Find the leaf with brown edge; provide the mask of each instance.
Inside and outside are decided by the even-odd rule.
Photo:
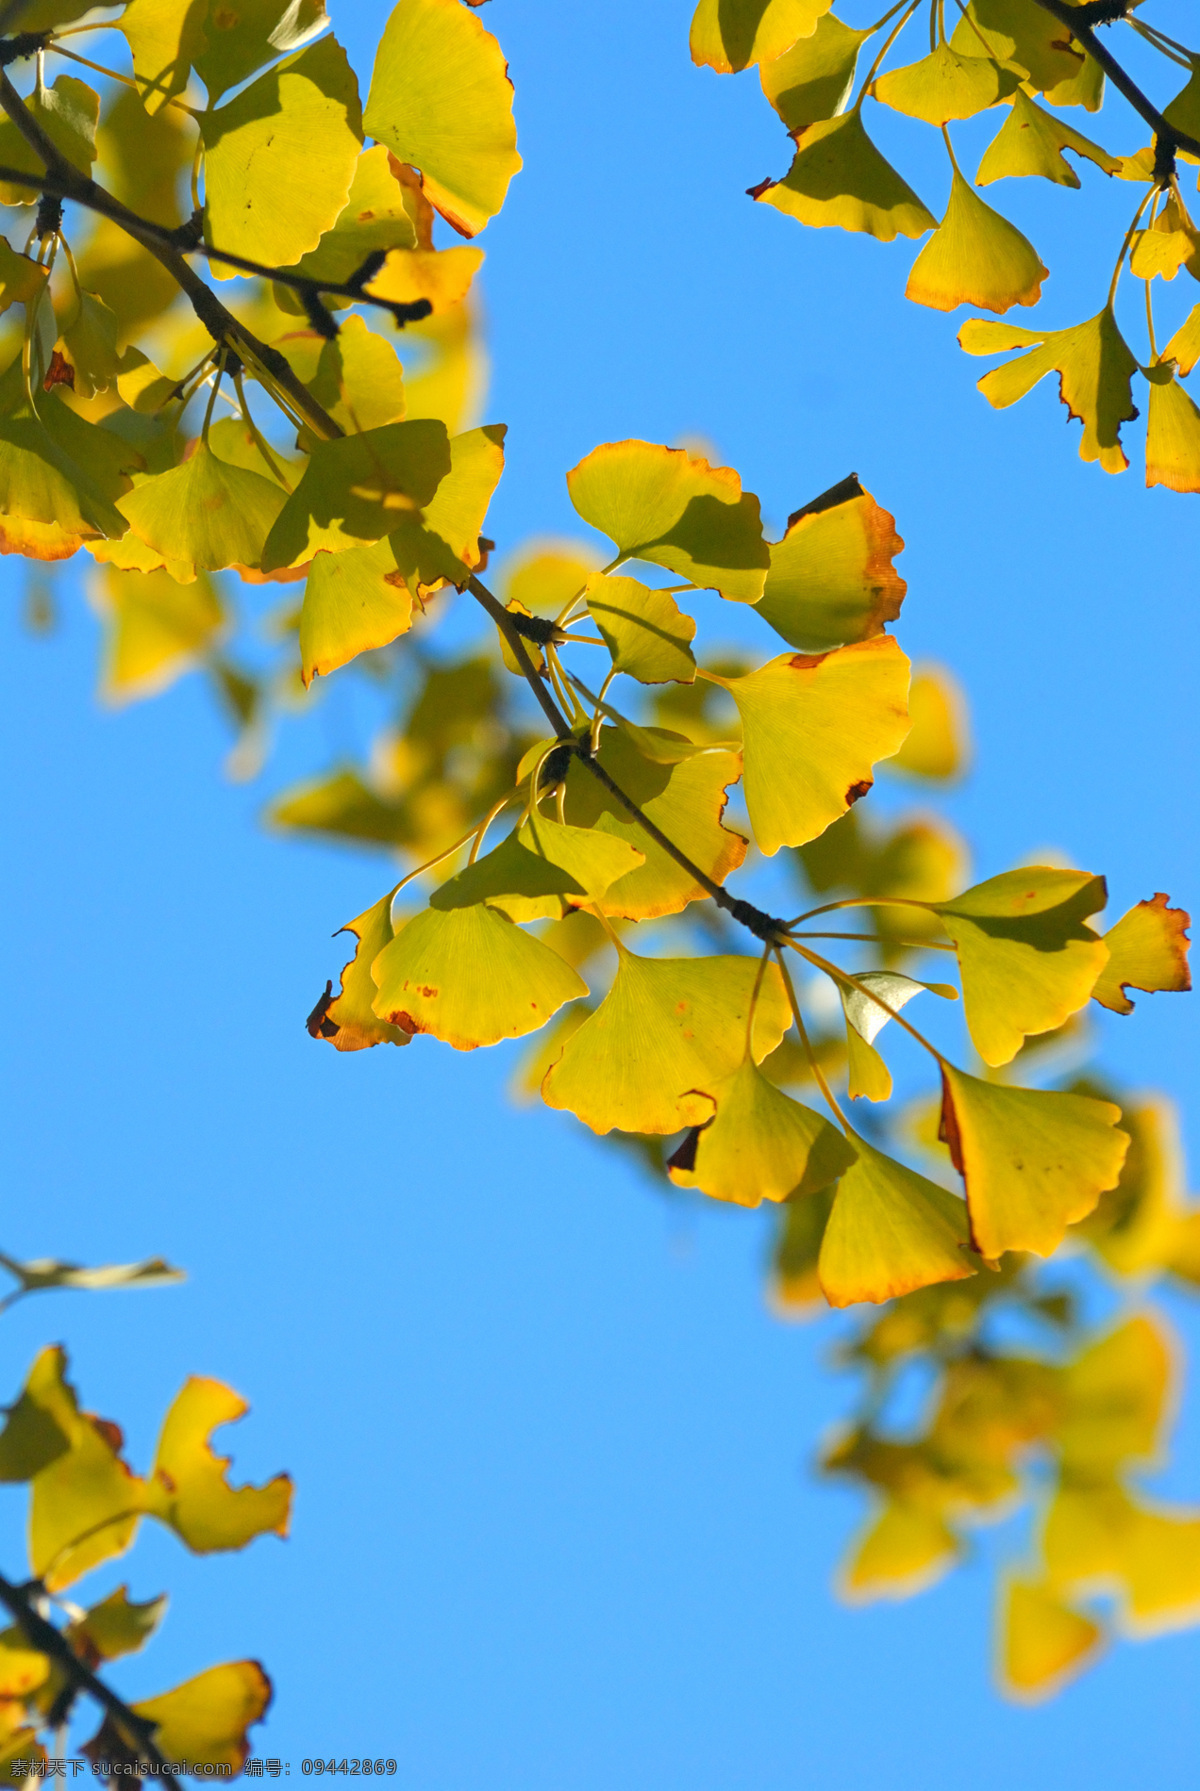
[[[169,1601],[165,1594],[145,1602],[129,1600],[127,1586],[120,1586],[69,1626],[65,1633],[75,1653],[94,1669],[100,1662],[120,1658],[141,1649],[161,1624]]]
[[[820,19],[828,13],[833,0],[699,0],[690,28],[690,53],[695,65],[711,67],[719,73],[735,73],[755,64],[769,63],[787,52],[798,40],[811,37]]]
[[[1080,179],[1074,167],[1065,160],[1065,149],[1086,158],[1110,176],[1120,171],[1121,161],[1068,125],[1065,120],[1037,105],[1022,89],[1012,96],[1011,109],[1002,127],[984,153],[976,174],[976,184],[982,186],[1003,178],[1040,176],[1060,185],[1079,189]]]
[[[909,730],[906,703],[910,664],[891,636],[881,635],[820,655],[783,655],[741,678],[706,677],[727,689],[737,704],[743,720],[746,801],[758,846],[768,857],[785,845],[799,845],[814,838],[871,788],[874,764],[897,750]]]
[[[956,169],[947,210],[936,232],[923,247],[910,272],[904,295],[914,302],[947,312],[966,302],[1002,313],[1016,304],[1034,306],[1041,298],[1041,283],[1049,274],[1031,243],[1008,220],[983,202]]]
[[[899,615],[907,587],[891,562],[905,545],[895,530],[894,518],[859,486],[855,493],[827,507],[807,507],[790,520],[784,539],[770,547],[770,565],[757,611],[790,646],[804,652],[819,652],[877,635]]]
[[[868,137],[857,109],[832,119],[816,122],[800,133],[792,166],[780,181],[767,181],[751,191],[751,196],[813,227],[836,227],[869,234],[886,243],[898,235],[915,238],[936,227],[936,219]]]
[[[852,87],[859,49],[872,33],[849,27],[829,11],[818,22],[814,34],[801,39],[784,55],[758,66],[763,93],[791,133],[797,133],[816,122],[834,117],[842,108]]]
[[[1047,1583],[1011,1575],[1007,1580],[1003,1596],[998,1674],[1004,1691],[1024,1703],[1038,1702],[1053,1695],[1094,1660],[1106,1641],[1104,1629],[1089,1616],[1071,1606]]]
[[[1070,1093],[1009,1087],[979,1080],[943,1061],[942,1137],[965,1184],[973,1247],[988,1260],[997,1260],[1006,1250],[1021,1250],[1048,1257],[1059,1246],[1068,1226],[1092,1212],[1102,1192],[1116,1185],[1129,1143],[1128,1134],[1115,1129],[1122,1114],[1112,1103]]]
[[[1200,493],[1200,410],[1175,377],[1176,370],[1170,362],[1160,361],[1144,370],[1150,385],[1146,454],[1146,486],[1160,485],[1179,492]]]
[[[820,1251],[817,1272],[826,1301],[836,1308],[864,1302],[878,1303],[928,1285],[972,1276],[976,1268],[967,1253],[968,1229],[966,1208],[961,1200],[876,1149],[855,1134],[852,1141],[858,1159],[841,1178]]]
[[[158,1442],[154,1466],[146,1487],[145,1511],[173,1529],[195,1554],[240,1549],[256,1536],[267,1533],[287,1535],[292,1495],[291,1478],[283,1473],[262,1486],[231,1487],[226,1476],[231,1460],[215,1455],[210,1440],[213,1430],[244,1417],[249,1404],[223,1383],[209,1378],[189,1377],[167,1413]]]
[[[66,1355],[60,1348],[41,1351],[28,1379],[25,1392],[66,1439],[68,1446],[37,1471],[32,1480],[29,1525],[30,1560],[33,1571],[51,1591],[61,1590],[99,1564],[125,1551],[132,1543],[143,1508],[144,1484],[122,1460],[123,1435],[116,1425],[80,1410],[75,1392],[65,1377]]]
[[[827,1120],[779,1091],[748,1057],[730,1076],[706,1089],[716,1102],[716,1116],[696,1132],[690,1133],[668,1164],[669,1177],[678,1186],[698,1189],[710,1197],[753,1208],[764,1199],[777,1202],[811,1195],[835,1181],[854,1160],[854,1149]]]
[[[1103,936],[1110,955],[1093,989],[1092,998],[1111,1011],[1123,1014],[1131,1013],[1135,1005],[1125,992],[1130,986],[1142,992],[1187,992],[1192,986],[1188,960],[1190,915],[1186,910],[1170,907],[1167,894],[1160,892],[1134,906]]]
[[[711,1119],[717,1103],[706,1090],[733,1073],[745,1051],[750,1004],[760,963],[751,957],[642,958],[618,946],[618,973],[603,1003],[570,1037],[542,1082],[542,1097],[549,1107],[568,1110],[601,1136],[611,1130],[666,1135]],[[791,1015],[782,976],[773,962],[763,976],[754,1013],[753,1052],[756,1062],[775,1048],[790,1024]]]
[[[170,1762],[188,1761],[190,1770],[206,1766],[227,1768],[231,1776],[242,1772],[250,1747],[247,1730],[262,1719],[272,1699],[272,1684],[258,1662],[248,1660],[215,1666],[161,1695],[131,1705],[134,1714],[155,1725],[154,1740],[160,1754]],[[94,1764],[104,1761],[122,1762],[130,1751],[108,1715],[98,1734],[81,1749]]]
[[[1137,363],[1119,331],[1110,306],[1093,318],[1063,331],[1039,331],[1005,323],[968,318],[957,336],[961,347],[971,355],[990,355],[1025,346],[1033,350],[991,371],[978,382],[978,388],[994,408],[1005,408],[1025,396],[1048,372],[1059,374],[1060,397],[1071,418],[1084,424],[1079,451],[1083,461],[1097,461],[1112,474],[1126,470],[1128,463],[1120,442],[1120,425],[1137,417],[1130,386]]]
[[[310,1018],[309,1029],[311,1036],[327,1040],[340,1052],[354,1051],[385,1043],[403,1047],[411,1042],[411,1034],[378,1018],[372,1006],[379,990],[371,974],[371,965],[399,931],[392,918],[392,896],[391,892],[340,930],[354,934],[357,942],[353,959],[343,967],[339,995],[330,999],[331,987]]]

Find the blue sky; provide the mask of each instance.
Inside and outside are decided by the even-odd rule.
[[[152,1694],[217,1659],[260,1655],[278,1686],[260,1753],[393,1755],[413,1791],[733,1791],[820,1785],[919,1787],[1190,1786],[1199,1739],[1196,1633],[1118,1651],[1047,1709],[1016,1711],[995,1697],[989,1675],[993,1565],[1014,1538],[984,1534],[973,1562],[930,1596],[900,1607],[846,1612],[828,1592],[829,1572],[860,1514],[853,1497],[813,1482],[807,1462],[846,1393],[822,1369],[829,1329],[780,1326],[761,1304],[762,1220],[719,1210],[679,1213],[563,1117],[508,1105],[504,1054],[382,1050],[343,1058],[308,1041],[301,1020],[343,954],[328,934],[381,892],[380,862],[270,838],[256,824],[264,790],[220,781],[221,731],[196,683],[114,717],[94,705],[95,624],[77,600],[48,640],[18,626],[22,568],[7,561],[3,723],[8,772],[6,1250],[101,1261],[164,1252],[191,1274],[176,1292],[31,1301],[0,1330],[4,1384],[14,1387],[38,1344],[65,1338],[87,1403],[123,1423],[143,1466],[165,1404],[189,1371],[227,1378],[255,1407],[228,1441],[248,1478],[289,1467],[299,1484],[293,1538],[202,1562],[151,1535],[128,1564],[135,1596],[173,1592],[162,1638],[113,1676],[132,1695]],[[950,806],[986,874],[1047,846],[1109,876],[1116,908],[1160,888],[1185,902],[1199,884],[1194,828],[1197,504],[1180,498],[1086,467],[1049,387],[1002,415],[984,405],[950,319],[901,301],[909,250],[802,228],[743,197],[745,188],[786,168],[788,144],[750,75],[721,79],[688,63],[686,5],[494,0],[482,16],[510,54],[525,167],[485,242],[492,418],[510,423],[509,458],[490,529],[502,545],[573,526],[562,473],[600,440],[706,435],[777,519],[852,468],[898,519],[910,592],[898,632],[906,650],[953,665],[970,694],[980,768]],[[1098,310],[1134,190],[1087,171],[1082,192],[999,190],[1050,266],[1046,321],[1065,326]],[[1114,1069],[1196,1108],[1195,1008],[1164,996],[1103,1029]],[[879,133],[934,210],[948,183],[922,132],[888,119]],[[384,6],[332,7],[364,78]],[[1197,1494],[1200,1450],[1194,1399],[1186,1403],[1171,1493]],[[269,787],[304,770],[313,748],[291,738]],[[18,1572],[17,1492],[5,1498],[6,1571]],[[1091,123],[1110,148],[1138,147],[1131,123]],[[1196,1309],[1179,1301],[1175,1321],[1197,1343]]]

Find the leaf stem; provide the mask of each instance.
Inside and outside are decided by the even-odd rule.
[[[936,1059],[939,1065],[944,1065],[946,1060],[936,1047],[878,993],[864,984],[855,976],[789,938],[786,942],[803,958],[837,982],[853,988],[883,1010],[905,1030]]]
[[[921,0],[911,0],[899,21],[888,36],[875,58],[862,84],[857,99],[849,110],[853,112],[861,112],[862,104],[872,81],[895,40],[916,11]]]
[[[776,956],[783,978],[794,1021],[814,1077],[825,1099],[845,1132],[850,1136],[852,1129],[844,1112],[833,1094],[831,1087],[820,1066],[804,1023],[791,976],[780,949],[776,947]]]

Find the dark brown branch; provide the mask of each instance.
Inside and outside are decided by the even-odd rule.
[[[34,1650],[49,1657],[59,1668],[77,1693],[85,1693],[101,1706],[136,1751],[142,1764],[152,1767],[156,1778],[176,1791],[183,1791],[153,1740],[154,1724],[139,1716],[102,1681],[75,1653],[62,1633],[36,1610],[30,1601],[30,1587],[13,1584],[0,1574],[0,1598]]]

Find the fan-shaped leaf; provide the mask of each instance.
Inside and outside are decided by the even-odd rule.
[[[295,272],[341,284],[351,279],[373,251],[411,250],[417,247],[416,213],[418,199],[412,187],[402,184],[395,174],[387,147],[377,143],[359,154],[345,205],[316,246],[295,263]],[[280,284],[275,287],[276,302],[285,310],[303,315],[303,302],[295,290]],[[328,301],[333,307],[350,301],[331,296]]]
[[[808,507],[792,518],[783,539],[770,547],[770,566],[757,610],[785,641],[802,652],[818,652],[877,635],[898,616],[907,587],[891,563],[905,545],[895,530],[894,518],[858,486],[857,493],[827,507]]]
[[[245,1415],[250,1408],[244,1400],[220,1381],[191,1376],[167,1413],[158,1443],[154,1467],[146,1488],[145,1510],[173,1529],[194,1553],[243,1548],[254,1536],[270,1532],[283,1536],[287,1534],[293,1484],[287,1475],[280,1475],[261,1487],[231,1487],[225,1475],[231,1461],[215,1455],[210,1442],[212,1431]]]
[[[256,567],[261,563],[264,545],[285,504],[286,494],[274,481],[219,459],[204,442],[199,442],[190,458],[174,470],[146,478],[119,500],[118,506],[135,534],[151,548],[172,562],[189,561],[198,569],[213,571],[237,566]]]
[[[214,1667],[166,1693],[131,1706],[135,1713],[155,1725],[155,1744],[168,1761],[188,1761],[193,1769],[198,1766],[226,1766],[235,1775],[241,1772],[249,1751],[248,1728],[262,1719],[273,1695],[270,1681],[257,1661],[240,1661]],[[120,1758],[119,1737],[106,1738],[104,1729],[85,1749],[93,1760]]]
[[[967,1254],[968,1226],[964,1202],[854,1136],[857,1159],[842,1177],[821,1247],[817,1271],[828,1304],[839,1307],[866,1301],[877,1303],[934,1283],[969,1277],[976,1269]]]
[[[389,540],[336,552],[320,551],[312,558],[298,624],[303,678],[306,687],[316,675],[327,675],[360,654],[385,646],[411,627],[412,599]]]
[[[386,1042],[401,1047],[410,1044],[412,1035],[379,1019],[372,1008],[378,991],[370,966],[398,933],[391,916],[393,898],[391,892],[341,929],[356,936],[355,956],[342,970],[340,993],[331,999],[330,987],[308,1019],[309,1035],[329,1041],[340,1051],[355,1051]]]
[[[854,1149],[835,1128],[817,1114],[779,1091],[747,1057],[731,1076],[704,1088],[716,1102],[716,1116],[699,1130],[691,1132],[668,1164],[671,1180],[681,1187],[697,1188],[709,1196],[754,1208],[763,1200],[779,1201],[809,1196],[835,1181],[854,1160]]]
[[[1041,283],[1049,274],[1030,242],[1000,214],[985,204],[955,169],[947,212],[934,235],[923,247],[911,269],[905,295],[912,301],[947,312],[966,302],[1003,313],[1016,303],[1034,306],[1041,298]]]
[[[299,48],[329,24],[323,0],[208,0],[205,24],[205,47],[193,58],[193,66],[207,88],[210,104],[275,58]]]
[[[910,731],[899,751],[887,763],[888,771],[933,780],[949,780],[962,774],[970,759],[970,738],[965,699],[957,679],[943,666],[926,663],[915,668],[909,693]]]
[[[28,257],[13,250],[5,237],[0,237],[0,314],[15,303],[28,304],[43,289],[48,276],[45,268]]]
[[[1146,457],[1146,486],[1160,485],[1179,492],[1200,492],[1200,410],[1175,377],[1175,368],[1171,363],[1159,361],[1145,370],[1150,386]]]
[[[411,420],[316,444],[298,487],[278,512],[261,554],[264,572],[302,564],[323,548],[334,552],[383,539],[397,528],[403,515],[428,505],[451,463],[449,440],[444,425],[432,420]]]
[[[915,63],[886,72],[871,84],[870,92],[877,99],[900,112],[939,127],[953,120],[967,119],[1008,97],[1019,87],[1020,73],[976,52],[963,55],[943,40],[928,56]]]
[[[915,239],[936,226],[936,220],[895,169],[883,157],[865,131],[858,110],[810,125],[798,136],[796,154],[789,172],[780,180],[752,190],[752,196],[814,227],[834,226],[871,235],[887,243],[899,235]]]
[[[831,12],[824,13],[811,36],[801,38],[787,53],[772,61],[759,63],[760,79],[764,94],[791,133],[798,133],[811,124],[834,117],[841,109],[852,86],[859,48],[872,33],[848,27]]]
[[[127,1587],[121,1586],[89,1609],[81,1619],[71,1624],[66,1633],[76,1653],[92,1666],[139,1651],[156,1631],[165,1615],[168,1601],[165,1594],[149,1601],[139,1602],[129,1600]]]
[[[1001,1682],[1009,1695],[1029,1703],[1053,1695],[1094,1659],[1106,1640],[1102,1628],[1093,1619],[1071,1607],[1044,1583],[1011,1576],[1006,1583],[1003,1606],[1000,1666]]]
[[[1068,125],[1065,121],[1039,106],[1021,89],[1012,96],[1012,108],[999,132],[983,155],[976,176],[976,184],[982,186],[1003,178],[1040,176],[1060,185],[1079,188],[1079,175],[1062,153],[1068,149],[1085,158],[1110,175],[1119,171],[1121,161]]]
[[[970,57],[988,53],[1001,63],[1013,63],[1026,71],[1031,87],[1041,91],[1075,80],[1084,64],[1083,52],[1073,46],[1060,21],[1041,9],[1034,0],[969,0],[965,16],[959,19],[950,40],[952,49]]]
[[[700,0],[690,27],[690,49],[693,62],[699,66],[708,66],[720,73],[738,72],[756,63],[768,63],[785,54],[798,40],[811,37],[820,18],[828,14],[832,0]]]
[[[673,680],[689,683],[695,678],[695,661],[690,645],[697,631],[694,619],[682,612],[669,593],[651,588],[637,579],[596,575],[587,582],[587,605],[612,656],[614,670],[624,672],[643,683],[660,683]]]
[[[1129,466],[1120,441],[1120,425],[1138,416],[1132,401],[1131,378],[1137,364],[1118,329],[1110,306],[1093,319],[1063,331],[1041,331],[969,318],[959,331],[959,345],[969,354],[989,355],[1028,345],[1033,351],[990,371],[978,383],[978,388],[995,408],[1005,408],[1027,394],[1048,372],[1059,373],[1060,397],[1072,418],[1083,422],[1080,457],[1086,461],[1099,461],[1105,471],[1117,473]]]
[[[44,1415],[40,1438],[48,1439],[52,1426],[67,1440],[67,1449],[57,1452],[33,1475],[29,1521],[30,1558],[33,1571],[51,1591],[61,1590],[99,1564],[125,1551],[133,1540],[142,1507],[144,1484],[121,1459],[122,1436],[117,1426],[79,1410],[76,1394],[65,1378],[66,1358],[61,1348],[43,1350],[26,1383],[25,1396]],[[26,1407],[29,1430],[33,1434],[33,1412]]]
[[[28,111],[70,163],[84,175],[89,175],[96,155],[95,135],[99,116],[99,96],[89,85],[71,75],[61,74],[51,86],[37,89],[23,101]],[[0,119],[0,164],[40,175],[45,166],[10,118]],[[9,205],[32,205],[40,199],[38,188],[13,181],[0,181],[0,202]]]
[[[1110,1010],[1127,1015],[1135,1006],[1125,992],[1130,986],[1142,992],[1187,991],[1192,987],[1188,961],[1190,916],[1184,909],[1170,908],[1168,896],[1161,892],[1131,908],[1103,937],[1109,956],[1092,991],[1092,998]]]
[[[938,1511],[916,1501],[887,1501],[859,1542],[840,1578],[842,1592],[852,1604],[882,1597],[907,1598],[935,1583],[961,1553],[958,1539]]]
[[[226,624],[226,614],[217,591],[203,575],[181,585],[164,571],[128,572],[106,567],[92,585],[91,596],[106,623],[100,690],[107,701],[118,704],[159,693],[197,664],[220,637]]]

